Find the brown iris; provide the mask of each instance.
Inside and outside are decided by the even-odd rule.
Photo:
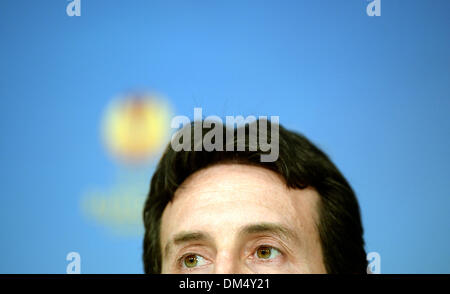
[[[184,258],[184,263],[186,267],[191,268],[195,267],[198,263],[198,259],[196,255],[192,254],[193,255],[189,255]]]
[[[268,259],[271,255],[271,250],[273,250],[269,247],[262,246],[257,249],[257,254],[258,258],[264,259]]]

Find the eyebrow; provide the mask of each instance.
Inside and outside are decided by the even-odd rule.
[[[299,241],[300,239],[296,233],[296,232],[280,224],[274,223],[258,223],[247,225],[240,230],[238,234],[241,239],[249,235],[260,234],[275,234],[280,238],[284,240],[291,241]],[[179,245],[195,241],[202,242],[215,243],[211,235],[205,232],[201,231],[184,231],[179,233],[178,233],[168,242],[164,248],[164,256],[167,257],[172,248],[173,245]]]
[[[278,237],[287,241],[300,241],[299,237],[295,231],[287,227],[277,223],[258,223],[256,224],[251,224],[246,226],[240,230],[239,235],[242,238],[248,235],[259,234],[274,234],[278,236]]]
[[[201,242],[205,242],[214,243],[211,235],[207,233],[200,231],[184,231],[179,233],[178,233],[173,237],[171,241],[166,244],[164,252],[164,256],[167,256],[170,251],[172,247],[172,245],[179,245],[195,241]]]

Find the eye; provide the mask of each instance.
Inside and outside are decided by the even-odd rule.
[[[260,246],[256,251],[255,253],[257,258],[267,260],[276,258],[280,253],[278,250],[272,247],[268,246]]]
[[[183,266],[187,268],[194,268],[198,266],[201,266],[205,264],[205,262],[204,258],[199,255],[194,254],[191,254],[184,256],[182,259]]]

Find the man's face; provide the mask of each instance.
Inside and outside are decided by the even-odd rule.
[[[162,273],[325,273],[320,241],[317,229],[318,220],[317,205],[319,196],[314,189],[288,189],[282,178],[275,173],[265,168],[239,164],[219,164],[199,171],[190,176],[175,193],[173,201],[168,204],[163,213],[161,225]]]

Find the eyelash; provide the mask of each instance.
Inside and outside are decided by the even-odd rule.
[[[255,257],[259,248],[265,247],[269,248],[274,249],[279,252],[279,255],[284,256],[284,254],[282,250],[281,250],[277,247],[267,244],[262,244],[258,246],[253,250],[251,255],[250,255],[252,259],[254,258],[258,260],[260,262],[271,262],[271,259],[267,260]],[[191,252],[183,254],[183,255],[177,259],[177,263],[178,267],[189,271],[193,270],[198,267],[189,268],[185,267],[184,267],[183,263],[185,258],[191,255],[199,256],[206,260],[207,260],[205,257],[199,254]]]
[[[206,258],[199,254],[191,252],[183,254],[181,257],[178,258],[177,263],[178,267],[185,270],[189,271],[193,270],[198,267],[189,268],[184,266],[184,259],[189,256],[192,255],[199,256],[206,260],[207,260]]]
[[[254,256],[257,255],[257,251],[261,248],[265,247],[276,250],[279,254],[280,256],[284,256],[284,254],[282,250],[277,247],[273,246],[269,244],[264,244],[257,246],[255,250],[254,249],[252,255],[251,253],[252,258],[254,258],[258,260],[260,262],[272,262],[272,259],[267,259],[267,260],[260,258]]]

